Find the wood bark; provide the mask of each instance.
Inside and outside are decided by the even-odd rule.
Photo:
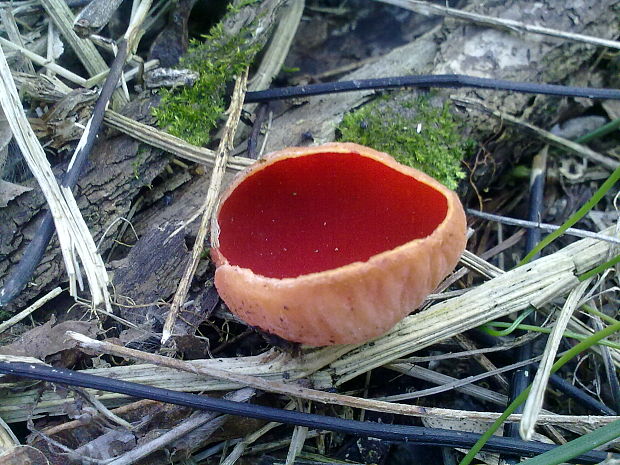
[[[494,29],[451,19],[445,19],[442,25],[410,43],[394,50],[377,61],[344,76],[340,80],[348,80],[395,76],[406,74],[466,74],[482,77],[541,83],[600,86],[605,83],[591,81],[592,73],[586,67],[602,50],[594,46],[535,34],[517,34],[511,31]],[[482,14],[510,19],[555,29],[610,39],[616,37],[620,21],[618,1],[602,0],[593,5],[582,0],[528,2],[524,0],[511,1],[473,2],[466,9]],[[316,144],[336,139],[335,130],[345,113],[360,106],[374,94],[370,90],[308,98],[304,104],[288,108],[274,118],[267,140],[266,153],[286,146],[305,145],[309,143],[305,133],[311,133]],[[472,182],[480,190],[492,185],[510,164],[518,162],[523,156],[535,153],[542,144],[529,135],[512,130],[507,131],[498,120],[491,116],[468,111],[468,124],[472,136],[482,145],[478,160],[469,160],[471,166],[477,166],[472,175]],[[570,103],[565,99],[507,92],[460,89],[441,90],[442,95],[468,96],[483,99],[487,105],[548,129],[555,121],[560,110]]]
[[[94,149],[87,166],[78,184],[76,198],[81,211],[96,241],[100,240],[104,232],[117,218],[127,216],[133,202],[140,190],[151,183],[169,161],[169,157],[158,150],[142,145],[129,137],[107,132],[101,135],[101,139]],[[7,207],[0,209],[0,284],[4,281],[12,266],[20,260],[25,246],[37,231],[39,221],[46,207],[44,198],[33,179],[24,184],[34,189],[17,197],[8,203]],[[29,286],[25,288],[17,299],[6,308],[10,312],[21,308],[34,297],[66,281],[66,274],[57,240],[53,238],[41,263],[37,268]],[[130,105],[127,111],[136,119],[149,119],[151,101],[140,101]],[[108,230],[99,250],[105,250],[109,248],[115,235],[122,223],[118,222]],[[55,171],[59,176],[63,167],[55,166]]]

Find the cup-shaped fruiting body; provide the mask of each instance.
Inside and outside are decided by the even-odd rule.
[[[237,176],[222,196],[212,227],[212,257],[216,263],[215,284],[222,299],[234,313],[246,322],[288,340],[315,346],[363,342],[381,335],[421,304],[425,298],[455,266],[466,244],[466,223],[463,208],[456,194],[428,175],[398,163],[389,155],[353,143],[334,143],[321,146],[288,148],[268,155]]]

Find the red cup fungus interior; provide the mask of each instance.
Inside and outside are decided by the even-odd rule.
[[[355,153],[336,153],[327,152],[282,159],[258,170],[241,182],[225,200],[220,209],[218,223],[220,228],[219,249],[231,265],[251,269],[254,273],[272,278],[290,278],[340,267],[355,262],[364,262],[374,255],[393,249],[410,241],[430,235],[447,215],[448,203],[446,197],[434,188],[394,169],[375,159]]]

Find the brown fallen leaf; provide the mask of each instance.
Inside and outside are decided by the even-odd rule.
[[[95,321],[79,321],[69,320],[55,325],[56,318],[52,317],[49,321],[24,333],[18,340],[10,344],[0,347],[0,355],[31,356],[57,366],[71,367],[82,352],[76,347],[76,343],[65,338],[65,332],[69,330],[78,332],[96,339],[98,327]]]

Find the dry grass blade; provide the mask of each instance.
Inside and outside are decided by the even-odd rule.
[[[97,251],[96,246],[80,213],[70,190],[62,190],[58,183],[44,152],[25,115],[9,68],[2,50],[0,48],[0,102],[15,138],[33,174],[42,190],[54,219],[69,280],[72,295],[77,298],[77,283],[79,279],[79,266],[75,260],[79,256],[87,276],[94,306],[105,304],[110,311],[109,295],[107,290],[108,278],[103,262]]]
[[[530,33],[537,34],[606,47],[620,49],[620,42],[586,35],[557,30],[512,20],[488,16],[430,3],[426,1],[414,0],[381,0],[382,2],[387,3],[411,10],[424,15],[438,15],[452,17],[482,25],[512,30],[523,33]]]
[[[215,152],[209,149],[192,145],[177,137],[155,128],[122,115],[111,110],[106,110],[104,121],[105,124],[118,130],[140,141],[190,161],[204,164],[209,166],[213,166],[215,159]],[[227,163],[227,167],[236,170],[242,170],[256,161],[241,157],[230,157]]]
[[[555,323],[545,348],[539,368],[534,379],[530,393],[524,407],[523,413],[523,417],[520,423],[520,434],[523,439],[527,440],[531,440],[536,424],[536,419],[542,408],[544,396],[554,360],[560,343],[567,325],[570,319],[578,305],[581,298],[585,292],[591,280],[586,280],[573,289],[569,295]]]
[[[585,158],[610,170],[614,170],[620,166],[620,162],[599,153],[586,146],[555,135],[548,131],[546,131],[527,122],[514,117],[510,115],[488,107],[480,100],[462,97],[453,97],[452,100],[457,104],[461,104],[465,106],[472,107],[490,114],[500,119],[513,125],[524,129],[534,134],[551,145],[567,150],[577,155]]]

